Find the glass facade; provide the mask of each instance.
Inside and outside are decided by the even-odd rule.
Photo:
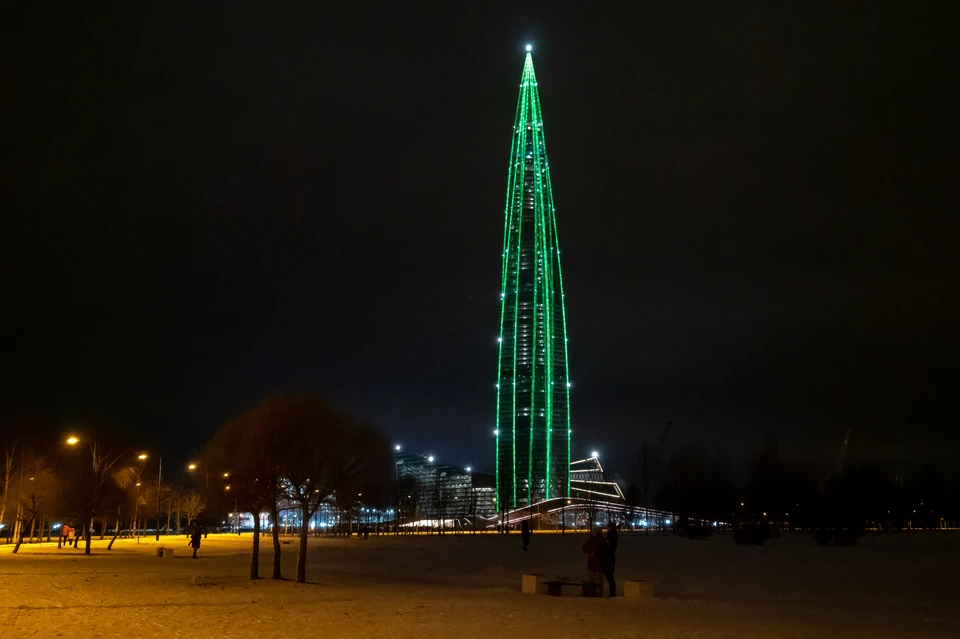
[[[504,508],[513,508],[569,494],[570,420],[566,327],[556,218],[532,53],[526,54],[512,140],[506,197],[502,271],[496,422],[496,468],[498,503]]]
[[[474,472],[457,467],[435,462],[432,458],[423,455],[398,452],[396,456],[396,470],[398,485],[398,499],[401,525],[439,525],[441,521],[451,528],[458,525],[471,526],[475,520],[492,517],[496,511],[494,478],[487,473]]]

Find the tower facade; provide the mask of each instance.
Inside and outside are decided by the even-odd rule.
[[[497,497],[500,510],[525,506],[546,499],[569,495],[570,440],[571,436],[566,326],[557,227],[543,125],[532,55],[528,46],[525,59],[512,139],[506,196],[502,270],[497,397],[496,444]]]

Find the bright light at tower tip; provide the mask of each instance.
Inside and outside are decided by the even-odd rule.
[[[531,52],[533,47],[532,48],[532,44],[527,44],[525,48],[525,49],[527,52]]]
[[[596,458],[598,458],[599,454],[598,451],[592,451],[591,453],[591,457]]]

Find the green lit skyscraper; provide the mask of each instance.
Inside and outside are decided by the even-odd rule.
[[[506,195],[501,294],[501,316],[497,394],[496,450],[498,502],[501,508],[513,508],[569,494],[570,418],[566,327],[557,228],[538,92],[530,45],[527,48],[513,133]]]

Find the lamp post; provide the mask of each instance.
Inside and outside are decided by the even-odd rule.
[[[156,521],[155,540],[159,542],[160,534],[160,509],[161,495],[162,473],[162,457],[158,455],[158,460],[159,464],[158,469],[158,477]],[[141,460],[146,460],[149,456],[145,453],[141,453],[137,458]]]
[[[398,463],[398,455],[401,449],[401,445],[397,444],[394,448],[395,454],[395,472],[396,494],[395,528],[395,536],[399,535],[400,517],[400,493]]]

